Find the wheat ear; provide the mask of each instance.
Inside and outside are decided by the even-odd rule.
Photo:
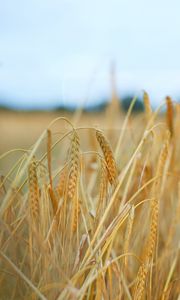
[[[147,122],[149,122],[151,118],[152,114],[152,110],[150,102],[150,99],[148,94],[145,90],[143,94],[143,99],[145,111],[146,117]]]
[[[160,183],[159,177],[161,177],[163,173],[164,168],[168,153],[169,145],[169,135],[168,135],[166,140],[161,151],[158,164],[156,173],[157,181],[155,182],[154,189],[154,197],[155,197],[151,204],[151,217],[150,232],[148,244],[147,249],[147,259],[151,259],[152,258],[156,243],[157,237],[158,224],[159,210],[159,199],[158,195],[159,187],[159,181]]]
[[[67,177],[68,171],[67,167],[64,167],[60,176],[58,185],[56,187],[56,193],[58,198],[61,198],[63,195],[65,190]]]
[[[171,135],[172,138],[174,130],[173,119],[173,103],[171,97],[167,96],[166,99],[166,105],[167,109],[166,114],[166,119],[167,125]]]
[[[79,169],[79,154],[80,150],[79,147],[80,145],[79,138],[75,130],[74,130],[71,144],[70,157],[70,167],[69,171],[68,190],[68,196],[71,200],[74,197],[77,185]]]
[[[150,231],[149,240],[147,248],[147,259],[151,259],[152,256],[154,251],[157,238],[158,223],[159,209],[159,198],[157,192],[158,194],[159,188],[159,177],[162,176],[166,160],[168,155],[169,143],[169,135],[168,135],[166,140],[161,151],[158,164],[157,170],[156,172],[157,182],[155,182],[154,191],[154,200],[152,201],[151,208],[151,220]]]
[[[73,227],[73,232],[75,232],[77,228],[79,222],[80,206],[79,200],[77,196],[74,203],[74,209],[73,222],[72,229]]]
[[[55,193],[54,194],[53,187],[52,175],[51,166],[51,153],[52,137],[51,130],[48,129],[47,132],[47,159],[48,165],[49,179],[50,185],[48,189],[50,197],[52,204],[54,214],[56,214],[57,208],[58,208],[58,204]]]
[[[103,214],[104,210],[105,201],[107,196],[107,188],[108,180],[107,175],[108,173],[106,165],[103,159],[101,159],[101,165],[100,172],[101,170],[100,180],[99,193],[99,197],[96,210],[96,222],[98,222],[100,217],[100,214]]]
[[[158,194],[159,186],[159,176],[162,176],[164,168],[168,153],[169,145],[169,134],[167,134],[167,138],[165,142],[161,151],[157,168],[156,175],[157,180],[156,181],[153,188],[153,192],[155,197],[151,205],[151,218],[150,231],[148,241],[147,243],[144,261],[140,268],[138,272],[137,278],[137,282],[135,290],[135,295],[134,299],[141,300],[144,292],[146,278],[149,270],[149,263],[153,255],[156,243],[157,237],[158,228],[159,206],[159,202],[157,192]]]
[[[105,137],[102,133],[101,131],[97,130],[96,133],[97,141],[98,141],[104,155],[107,166],[108,172],[108,178],[111,185],[116,184],[117,178],[117,169],[113,153],[111,147],[109,143]]]
[[[144,292],[144,290],[146,278],[148,271],[148,267],[147,263],[144,262],[140,267],[137,275],[137,283],[136,285],[133,299],[136,300],[141,300],[143,296]]]
[[[34,156],[32,160],[30,163],[28,171],[29,187],[29,201],[31,214],[33,218],[36,218],[38,216],[39,210],[39,190],[37,174],[37,167],[35,159],[35,157]]]

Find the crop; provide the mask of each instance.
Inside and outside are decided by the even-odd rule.
[[[131,114],[135,98],[126,115],[117,106],[114,98],[101,118],[103,126],[82,126],[80,121],[82,111],[78,111],[74,119],[75,123],[61,116],[52,122],[30,149],[15,149],[0,156],[0,160],[5,160],[15,152],[22,152],[21,156],[1,178],[0,183],[0,299],[38,299],[67,300],[73,299],[82,300],[150,299],[155,300],[180,299],[180,261],[179,257],[180,243],[180,139],[180,104],[175,105],[170,97],[155,111],[152,110],[148,94],[144,91],[144,112],[138,115]],[[166,107],[166,113],[161,113],[161,107]],[[55,125],[60,128],[58,132],[53,129]]]

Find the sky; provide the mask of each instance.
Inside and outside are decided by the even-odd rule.
[[[0,103],[24,108],[33,107],[51,107],[55,105],[70,104],[95,103],[98,99],[110,97],[110,86],[109,73],[111,62],[115,62],[117,87],[119,95],[132,94],[140,95],[144,89],[149,93],[153,103],[159,104],[166,95],[171,95],[176,100],[180,99],[180,0],[174,0],[135,0],[31,0],[27,1],[21,0],[0,0]]]

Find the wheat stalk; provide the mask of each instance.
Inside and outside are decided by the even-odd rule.
[[[124,247],[124,253],[128,253],[129,247],[129,243],[132,231],[134,219],[134,207],[133,205],[130,211],[127,225],[125,236]],[[126,268],[128,260],[128,258],[126,255],[124,261],[125,268]]]
[[[48,164],[49,178],[51,188],[52,190],[52,178],[51,163],[51,153],[52,137],[51,131],[49,128],[47,131],[47,160]]]

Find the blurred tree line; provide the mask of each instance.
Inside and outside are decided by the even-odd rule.
[[[86,111],[93,112],[100,112],[106,109],[109,103],[108,99],[106,99],[104,98],[97,102],[97,104],[85,105],[87,106],[83,109]],[[130,106],[133,99],[133,96],[128,95],[118,100],[119,104],[119,107],[125,112],[127,112]],[[75,105],[68,105],[62,104],[64,105],[59,105],[53,109],[49,109],[51,110],[58,111],[66,111],[73,112],[78,107]],[[144,111],[144,107],[142,99],[138,98],[137,98],[132,110],[132,112],[137,113]],[[0,110],[3,111],[12,110],[16,110],[9,106],[3,105],[0,104]],[[42,106],[42,110],[43,112],[43,108]]]

